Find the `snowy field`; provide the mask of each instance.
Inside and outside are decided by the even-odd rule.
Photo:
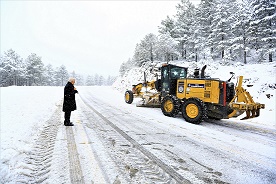
[[[1,145],[1,149],[0,153],[1,157],[0,169],[1,169],[0,183],[6,183],[7,181],[11,181],[11,183],[16,183],[17,176],[24,167],[23,165],[26,154],[30,152],[34,145],[38,135],[45,125],[46,122],[60,103],[63,97],[63,88],[59,87],[19,87],[14,86],[10,87],[1,88]]]
[[[67,151],[68,141],[69,130],[62,126],[63,112],[62,114],[61,109],[63,94],[63,87],[19,87],[13,86],[9,87],[1,88],[1,135],[0,144],[1,148],[0,153],[0,183],[34,183],[34,181],[39,181],[39,183],[71,183],[70,176]],[[163,122],[168,122],[171,126],[184,128],[177,130],[171,130],[172,133],[179,133],[186,128],[194,130],[195,134],[201,134],[205,135],[215,133],[211,129],[209,133],[205,128],[204,123],[198,126],[186,123],[182,118],[169,118],[162,115],[161,109],[138,108],[133,104],[129,105],[124,102],[124,90],[131,87],[130,84],[135,84],[140,82],[137,74],[134,69],[131,77],[130,75],[117,80],[113,87],[80,87],[76,86],[80,93],[77,97],[78,110],[72,113],[72,120],[76,126],[72,128],[80,158],[80,165],[81,165],[85,183],[91,183],[92,180],[96,183],[113,183],[117,179],[120,172],[120,167],[118,166],[116,171],[112,170],[112,165],[102,146],[96,141],[98,137],[91,137],[87,140],[82,137],[85,131],[81,124],[88,125],[88,121],[85,117],[85,106],[80,102],[82,98],[90,98],[95,97],[95,104],[89,104],[94,107],[97,101],[108,104],[108,106],[117,108],[128,113],[124,114],[125,119],[128,114],[140,116],[144,121],[153,122],[157,127],[159,122],[160,126],[169,130]],[[243,121],[239,120],[241,117],[218,121],[223,124],[248,125],[270,131],[274,137],[270,143],[275,145],[270,146],[262,144],[263,138],[258,144],[258,134],[251,139],[257,141],[253,143],[250,140],[236,141],[235,146],[236,150],[229,150],[230,153],[238,153],[242,148],[254,146],[260,146],[251,149],[251,151],[258,154],[238,155],[243,159],[247,159],[254,158],[262,168],[269,161],[268,168],[269,172],[276,173],[274,169],[276,164],[275,135],[276,124],[275,113],[275,74],[276,64],[272,63],[247,65],[239,64],[228,66],[220,66],[206,63],[208,64],[206,71],[207,75],[227,80],[230,76],[229,71],[235,72],[237,76],[243,74],[245,81],[244,87],[252,94],[255,101],[266,104],[266,108],[262,110],[260,117]],[[262,183],[260,179],[266,179],[264,178],[252,176],[244,173],[236,174],[237,180],[233,179],[230,172],[225,171],[229,177],[225,175],[224,180],[234,183]],[[40,172],[37,176],[43,176],[38,180],[34,180],[31,175],[39,169],[30,164],[30,159],[37,150],[43,151],[47,146],[51,151],[39,155],[44,158],[37,158],[36,162],[42,162],[46,169],[40,168]],[[85,147],[82,149],[77,145],[85,146],[85,142],[90,142],[90,138],[95,144],[92,151]],[[233,138],[231,135],[215,134],[221,137],[225,142],[230,144]],[[193,68],[198,67],[202,67],[204,63],[183,63],[183,65]],[[109,168],[106,166],[102,166],[97,162],[97,158],[105,161],[106,165],[111,164]],[[156,147],[153,151],[161,159],[166,157],[159,152]],[[189,178],[196,183],[200,183],[194,175]],[[133,136],[139,143],[143,141],[139,136]],[[125,180],[121,178],[121,183],[128,183],[133,180]],[[222,166],[214,165],[217,170],[223,170]],[[270,180],[263,180],[264,183],[274,183]],[[187,132],[187,137],[197,136]],[[93,158],[86,155],[88,152],[95,156]],[[111,116],[112,112],[109,112],[110,122],[114,117]],[[212,147],[215,142],[205,143]],[[246,87],[247,84],[253,84],[253,87]],[[127,126],[121,129],[128,132]],[[241,138],[242,134],[233,131]],[[183,143],[175,143],[175,147]],[[156,133],[154,128],[151,133]],[[106,168],[103,175],[103,167]],[[46,133],[53,131],[53,134]],[[92,167],[86,164],[91,163]],[[209,129],[213,125],[208,125]],[[262,155],[259,159],[257,155]],[[28,180],[32,177],[32,182]],[[117,126],[120,124],[118,119]],[[92,131],[89,135],[93,135]],[[223,144],[219,145],[223,148]],[[89,133],[87,129],[86,134]],[[46,137],[43,138],[44,133]],[[145,181],[141,179],[138,181]]]

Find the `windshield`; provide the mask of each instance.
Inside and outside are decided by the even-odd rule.
[[[186,73],[185,68],[181,68],[175,67],[177,68],[172,68],[171,71],[171,78],[173,79],[186,78]]]

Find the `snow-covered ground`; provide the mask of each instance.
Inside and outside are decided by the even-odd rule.
[[[182,164],[186,164],[197,171],[196,163],[209,171],[203,172],[202,177],[212,172],[211,178],[215,175],[223,181],[234,183],[275,183],[276,148],[275,131],[276,127],[275,110],[275,88],[276,84],[275,75],[276,63],[271,63],[244,65],[240,63],[235,65],[223,66],[207,63],[180,63],[180,64],[191,68],[200,67],[207,64],[206,74],[216,78],[228,79],[230,70],[238,75],[243,75],[245,80],[244,86],[252,95],[255,101],[265,103],[266,108],[262,110],[260,117],[241,121],[241,117],[215,122],[202,122],[200,126],[187,123],[180,117],[174,118],[165,117],[159,108],[135,108],[135,103],[130,105],[125,103],[123,98],[124,90],[131,88],[131,84],[139,83],[140,76],[136,71],[140,69],[134,69],[126,76],[117,80],[113,87],[77,87],[80,93],[77,97],[78,110],[72,113],[72,120],[75,124],[73,128],[62,126],[63,115],[61,108],[63,93],[63,87],[16,87],[16,86],[1,88],[1,100],[0,183],[68,183],[72,182],[71,168],[70,163],[75,158],[70,158],[70,153],[76,148],[68,142],[72,137],[75,142],[79,156],[79,164],[82,171],[81,175],[85,183],[112,183],[119,180],[123,183],[131,183],[147,181],[143,174],[137,174],[133,165],[124,166],[130,173],[130,178],[124,179],[121,164],[114,161],[114,157],[122,159],[120,154],[121,148],[117,150],[115,144],[116,136],[103,124],[99,125],[91,123],[101,122],[100,117],[84,105],[85,101],[107,118],[105,122],[112,122],[153,154],[180,172],[184,176],[194,183],[208,183],[208,180],[201,179],[178,166],[174,161],[177,155],[182,157],[177,160]],[[249,169],[267,168],[267,174],[260,171],[259,175],[251,176],[249,171],[239,161],[255,161]],[[185,156],[192,156],[194,144],[198,144],[202,152],[193,157],[189,161],[185,160]],[[141,119],[138,122],[131,124],[131,118]],[[174,155],[173,153],[160,151],[164,149],[174,150]],[[184,153],[182,149],[185,144],[190,145]],[[181,137],[187,137],[184,143],[179,141]],[[213,154],[204,155],[205,151],[213,151]],[[229,172],[223,168],[231,164]],[[106,133],[100,134],[105,131],[111,133],[110,138]],[[170,139],[165,138],[165,134],[170,134]],[[127,163],[134,158],[125,158]],[[253,84],[253,87],[246,87],[246,84]],[[111,146],[105,146],[109,139]],[[227,161],[228,154],[233,156]],[[98,132],[96,130],[98,126],[102,126]],[[221,149],[222,154],[215,151]],[[141,161],[139,154],[136,159]],[[161,145],[168,145],[165,149]],[[275,175],[268,178],[271,173]],[[249,153],[244,153],[244,148]],[[126,145],[126,142],[119,145]],[[108,153],[107,148],[111,148]],[[132,157],[129,153],[127,157]],[[206,156],[211,157],[206,160]]]
[[[63,97],[63,89],[60,87],[20,87],[12,86],[10,87],[1,88],[1,137],[0,141],[1,151],[0,150],[1,162],[0,183],[5,183],[8,181],[13,181],[10,183],[15,183],[17,176],[21,170],[26,155],[34,146],[35,140],[45,125],[45,123],[50,117],[59,104],[60,104]]]

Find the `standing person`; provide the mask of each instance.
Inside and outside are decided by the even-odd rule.
[[[63,108],[63,112],[65,112],[65,118],[64,125],[67,126],[74,126],[74,124],[70,122],[71,111],[77,110],[76,109],[76,107],[75,94],[78,93],[78,92],[74,86],[75,82],[75,78],[70,77],[68,81],[68,82],[64,88],[64,95]]]

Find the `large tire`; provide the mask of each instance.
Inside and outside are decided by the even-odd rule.
[[[204,104],[200,99],[196,98],[188,98],[182,105],[182,115],[184,119],[188,122],[195,124],[199,124],[206,116],[206,108]]]
[[[133,101],[134,96],[132,91],[128,90],[125,92],[125,102],[129,104],[131,104]]]
[[[179,108],[180,104],[178,100],[175,96],[168,96],[164,97],[164,98],[161,103],[161,109],[164,115],[166,116],[173,117],[179,113]]]

